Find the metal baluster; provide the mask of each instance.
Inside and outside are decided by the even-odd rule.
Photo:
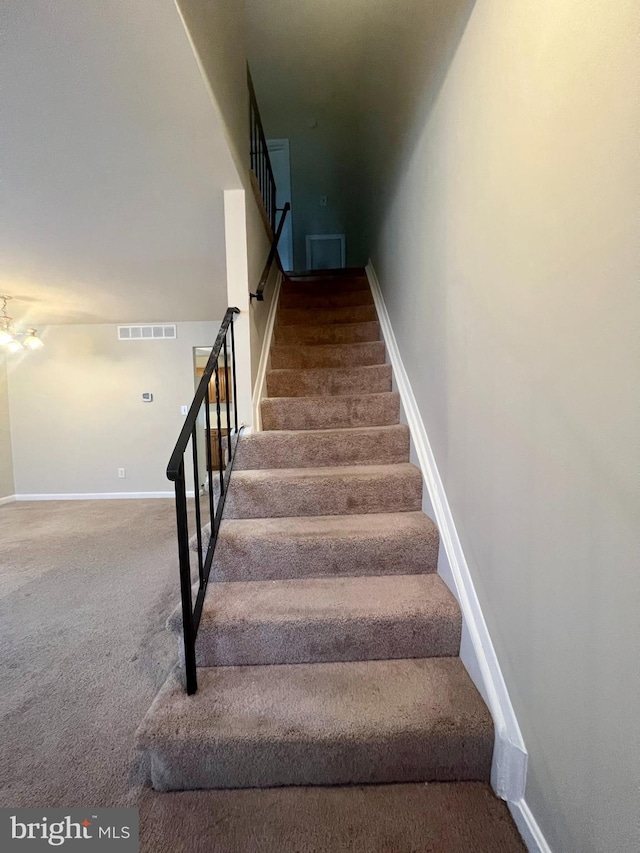
[[[209,506],[210,510],[210,535],[214,537],[214,519],[215,515],[212,470],[211,438],[210,415],[210,408],[209,385],[207,382],[206,396],[204,402],[205,408],[206,444],[207,467],[208,475]]]
[[[186,685],[188,695],[196,693],[197,685],[195,649],[195,629],[193,621],[189,543],[188,518],[184,464],[184,458],[180,465],[178,477],[175,482],[176,506],[181,592]]]
[[[253,171],[255,171],[254,154],[255,147],[254,142],[254,126],[255,126],[253,114],[253,105],[250,101],[249,108],[250,139],[250,166]]]
[[[220,498],[222,498],[224,486],[223,459],[222,439],[221,428],[221,418],[220,395],[218,363],[216,362],[215,382],[216,396],[217,433],[218,441],[219,466],[220,486]]]
[[[276,212],[277,208],[276,189],[276,185],[272,175],[272,227],[275,235],[276,225]]]
[[[227,464],[231,459],[232,452],[231,439],[230,397],[230,392],[231,392],[229,380],[228,355],[227,352],[227,337],[225,334],[224,345],[224,358],[225,380],[226,411],[227,433],[227,447],[228,451]]]
[[[197,437],[197,421],[193,428],[191,436],[194,474],[194,492],[195,506],[198,559],[199,579],[201,587],[204,581],[204,569],[202,551],[202,537],[201,520],[200,497],[199,471],[198,462]]]
[[[258,142],[257,125],[257,121],[254,107],[254,124],[253,128],[254,136],[254,172],[258,177],[258,155],[259,149]]]
[[[230,324],[231,330],[231,347],[232,365],[233,387],[233,396],[234,418],[236,438],[237,443],[238,423],[238,408],[237,399],[236,376],[235,344],[234,329],[234,323],[233,318]]]

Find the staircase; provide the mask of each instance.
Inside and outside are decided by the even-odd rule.
[[[436,572],[439,532],[422,510],[422,482],[419,470],[409,462],[409,432],[399,421],[400,407],[367,279],[361,271],[345,275],[294,279],[283,283],[262,410],[263,431],[240,439],[227,498],[197,640],[198,693],[187,697],[178,671],[169,677],[138,731],[138,745],[150,755],[152,785],[159,790],[489,779],[493,744],[492,718],[458,658],[462,618],[457,603]],[[168,625],[179,636],[182,622],[177,610]]]

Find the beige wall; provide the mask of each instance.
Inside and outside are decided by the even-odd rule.
[[[361,149],[357,135],[358,115],[356,107],[360,80],[362,47],[374,20],[378,21],[381,3],[388,8],[388,0],[325,0],[321,3],[302,3],[289,0],[245,0],[247,16],[248,57],[267,138],[288,138],[290,151],[294,269],[306,269],[306,235],[345,233],[347,264],[365,264],[366,256],[361,238],[361,200],[357,187]],[[320,196],[327,196],[327,206],[320,205]]]
[[[246,71],[247,53],[246,44],[247,38],[244,0],[175,0],[217,107],[222,117],[238,174],[238,187],[244,187],[245,216],[241,234],[237,211],[226,220],[227,253],[239,250],[246,255],[246,273],[244,263],[234,268],[233,276],[237,276],[239,267],[243,268],[241,275],[246,278],[246,292],[255,292],[271,246],[251,185],[249,175],[249,103]],[[232,303],[249,317],[242,316],[236,323],[237,342],[240,348],[248,348],[246,378],[251,374],[252,389],[257,364],[259,360],[268,310],[268,302],[248,304],[246,294],[238,295],[238,280],[228,281],[227,290]],[[251,391],[247,389],[246,421],[250,421],[250,405]]]
[[[263,303],[252,299],[251,310],[251,337],[252,341],[251,354],[252,389],[255,394],[259,366],[266,330],[269,312],[275,293],[276,282],[279,278],[279,269],[274,264],[263,294],[264,298]]]
[[[248,102],[248,91],[246,81],[246,45],[244,0],[174,0],[178,8],[200,62],[203,73],[208,81],[225,125],[230,146],[241,178],[244,183],[244,173],[249,163]]]
[[[450,15],[452,4],[410,4],[413,14],[390,33],[385,60],[370,90],[369,183],[377,230],[373,258],[408,374],[421,410],[530,756],[526,799],[555,853],[630,853],[639,849],[638,798],[640,775],[639,629],[640,407],[640,256],[638,251],[639,155],[639,70],[638,13],[636,0],[539,0],[479,0],[458,5],[457,21]],[[436,43],[437,64],[424,46]]]
[[[89,0],[62,2],[35,0],[4,0],[2,7],[2,85],[0,92],[2,171],[2,207],[0,292],[12,294],[11,315],[22,325],[158,321],[168,316],[183,321],[219,318],[224,308],[226,283],[222,189],[239,183],[222,122],[213,107],[173,0]]]
[[[14,481],[12,451],[10,428],[10,419],[6,361],[5,357],[0,354],[0,499],[15,494]]]
[[[14,362],[8,373],[16,494],[55,494],[170,491],[172,487],[165,475],[166,466],[184,419],[179,408],[192,402],[194,387],[193,347],[213,345],[219,321],[179,323],[176,341],[118,341],[116,325],[51,326],[42,331],[47,346]],[[155,395],[152,403],[142,403],[142,393],[148,391]],[[126,479],[117,479],[117,468],[126,468]]]

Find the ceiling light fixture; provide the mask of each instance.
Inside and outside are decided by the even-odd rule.
[[[41,338],[37,337],[37,330],[33,328],[27,329],[27,336],[23,339],[22,343],[23,347],[27,348],[31,350],[35,350],[43,347],[44,346],[43,342]]]
[[[2,300],[2,309],[0,315],[0,346],[11,353],[15,353],[25,348],[32,350],[40,349],[44,344],[42,340],[37,336],[37,330],[34,328],[29,328],[26,333],[16,332],[13,325],[13,321],[11,317],[7,315],[6,309],[7,303],[12,297],[4,295],[0,295],[0,300]]]

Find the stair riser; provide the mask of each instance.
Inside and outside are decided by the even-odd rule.
[[[282,293],[318,294],[327,295],[339,294],[344,292],[365,291],[370,292],[370,286],[366,277],[359,277],[349,278],[346,277],[342,278],[331,278],[327,279],[315,278],[307,278],[299,280],[288,280],[282,284]]]
[[[292,292],[284,289],[281,293],[279,305],[279,309],[305,309],[322,310],[367,305],[373,305],[373,298],[371,292],[366,290],[358,290],[343,292],[326,293],[320,292],[312,292],[308,293]]]
[[[409,430],[403,425],[397,427],[352,431],[302,431],[294,432],[268,431],[242,437],[237,449],[233,471],[275,468],[297,468],[367,464],[371,465],[400,463],[409,461]]]
[[[308,743],[294,739],[265,743],[261,741],[222,742],[205,748],[197,743],[185,742],[173,749],[158,748],[150,750],[152,787],[158,791],[227,788],[400,783],[404,782],[489,781],[493,742],[493,732],[474,739],[468,738],[463,731],[444,732],[437,734],[417,732],[387,735],[382,731],[368,742],[333,742],[329,739]]]
[[[302,369],[327,368],[344,368],[380,364],[384,364],[386,355],[384,342],[379,341],[360,344],[338,345],[326,347],[318,346],[273,346],[270,355],[270,363],[271,369],[285,369],[298,368]]]
[[[390,392],[392,388],[392,374],[391,365],[378,365],[362,367],[341,369],[298,369],[272,370],[267,373],[267,392],[269,397],[293,397],[332,396]]]
[[[319,345],[346,344],[377,341],[381,339],[381,332],[379,322],[374,322],[330,325],[296,326],[275,326],[274,331],[274,340],[275,344],[292,345],[297,344],[308,345],[321,344]]]
[[[241,472],[237,472],[231,481],[225,504],[224,516],[229,519],[252,518],[270,518],[417,511],[421,509],[422,493],[422,481],[419,471],[396,474],[391,469],[387,475],[349,476],[342,477],[331,475],[324,478],[269,480],[245,480]]]
[[[262,425],[264,430],[297,430],[343,428],[373,426],[383,426],[397,424],[399,420],[399,396],[395,393],[377,395],[365,395],[358,397],[336,397],[324,399],[321,408],[313,398],[275,398],[263,400],[261,404]]]
[[[257,531],[255,536],[238,534],[230,521],[223,522],[216,548],[212,569],[212,579],[221,582],[298,579],[317,577],[348,577],[432,573],[437,571],[439,540],[437,528],[407,533],[401,530],[387,535],[377,535],[376,520],[371,520],[374,526],[369,535],[354,535],[347,538],[326,534],[304,537],[286,534],[276,536],[260,535]],[[206,553],[209,537],[206,531],[203,536],[203,547]]]
[[[418,617],[390,620],[348,620],[337,618],[303,625],[295,621],[285,621],[260,624],[224,624],[201,626],[197,642],[197,665],[205,666],[263,665],[418,658],[456,656],[459,652],[461,617],[453,613],[446,619],[427,619]]]
[[[297,325],[319,325],[339,323],[359,323],[377,320],[376,307],[372,304],[357,306],[322,310],[285,308],[278,309],[277,322],[278,326]]]

